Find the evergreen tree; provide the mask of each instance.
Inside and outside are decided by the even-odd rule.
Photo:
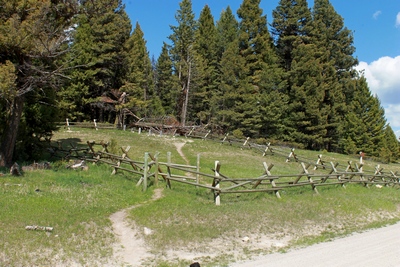
[[[218,111],[215,120],[221,126],[224,131],[241,130],[242,123],[240,111],[238,110],[237,105],[243,102],[243,97],[240,89],[246,73],[244,66],[245,62],[243,57],[239,55],[238,39],[229,45],[223,55],[221,61],[221,65],[220,69],[221,73],[221,80],[219,87],[218,94],[216,94],[214,100],[218,105]]]
[[[174,75],[173,68],[173,64],[169,54],[168,48],[165,42],[163,44],[161,53],[157,61],[156,66],[156,93],[159,98],[160,99],[166,115],[177,116],[176,110],[176,106],[179,89],[179,81],[176,75]]]
[[[243,70],[244,62],[243,58],[239,55],[238,34],[238,22],[236,19],[229,6],[228,6],[226,10],[222,11],[220,19],[216,24],[217,32],[217,49],[216,47],[218,66],[218,87],[211,100],[213,106],[216,110],[213,119],[213,124],[219,126],[223,132],[228,132],[234,130],[239,126],[236,119],[237,115],[234,109],[236,101],[239,97],[238,90],[241,78],[244,74]]]
[[[202,10],[198,22],[198,26],[195,33],[195,40],[194,47],[196,62],[194,69],[195,71],[193,76],[192,91],[193,92],[191,100],[192,120],[198,119],[200,123],[208,123],[215,112],[215,108],[212,104],[211,100],[217,89],[218,76],[217,43],[217,34],[213,16],[212,17],[211,10],[207,4]]]
[[[124,45],[130,35],[131,27],[130,21],[125,11],[121,0],[114,0],[110,1],[102,0],[96,1],[81,1],[81,10],[80,14],[76,19],[76,28],[71,46],[70,63],[75,69],[70,73],[71,83],[63,89],[62,94],[60,94],[62,106],[71,117],[78,120],[95,119],[99,121],[105,121],[114,122],[115,116],[116,115],[114,105],[110,105],[103,99],[113,98],[112,91],[118,89],[122,86],[126,73],[126,56],[124,52]]]
[[[159,97],[154,94],[154,83],[152,65],[146,46],[146,42],[144,38],[144,34],[138,22],[136,25],[131,36],[126,43],[128,72],[125,84],[121,88],[121,90],[127,93],[129,101],[124,106],[134,111],[137,116],[142,117],[153,115],[155,107],[152,105],[152,101],[154,97]]]
[[[400,155],[400,150],[399,141],[398,141],[394,132],[390,126],[390,125],[385,126],[383,142],[384,146],[379,149],[379,158],[386,161],[388,163],[392,162],[396,162],[399,159]]]
[[[312,41],[319,49],[318,53],[320,64],[323,64],[324,80],[323,86],[325,93],[325,97],[324,102],[329,108],[327,131],[325,146],[329,151],[338,151],[338,143],[343,133],[341,131],[341,125],[347,111],[347,106],[350,102],[345,99],[351,99],[352,90],[351,81],[355,76],[355,72],[353,68],[358,62],[352,55],[356,49],[353,46],[353,38],[351,33],[344,25],[343,18],[337,14],[333,7],[328,0],[314,0]]]
[[[168,37],[172,42],[172,46],[170,50],[175,70],[178,76],[181,88],[181,91],[178,96],[177,108],[179,116],[178,118],[183,126],[186,124],[188,108],[189,98],[191,96],[190,87],[192,76],[192,68],[194,64],[194,59],[193,46],[195,39],[195,32],[197,27],[197,23],[192,8],[192,4],[191,0],[182,0],[179,5],[180,7],[175,16],[178,26],[170,26],[173,33]]]
[[[217,36],[217,46],[216,51],[218,62],[220,62],[223,54],[228,48],[232,42],[236,42],[238,38],[238,29],[239,25],[229,5],[226,9],[221,12],[220,19],[216,22]]]
[[[327,120],[328,108],[324,102],[325,93],[324,88],[324,83],[323,66],[316,55],[318,48],[312,44],[299,44],[292,52],[293,59],[292,59],[290,75],[291,75],[291,89],[289,111],[290,109],[290,125],[293,127],[292,136],[295,142],[304,144],[306,148],[319,150],[323,148],[324,143],[327,130]]]
[[[50,139],[53,133],[57,128],[56,123],[60,121],[59,112],[56,100],[56,91],[50,87],[43,87],[39,90],[32,91],[26,94],[26,98],[17,138],[19,140],[16,145],[16,151],[18,151],[18,160],[38,160],[49,144],[43,142],[43,140]]]
[[[311,13],[305,0],[297,1],[281,0],[278,7],[273,12],[273,32],[276,37],[276,45],[281,64],[286,71],[286,79],[287,84],[286,91],[289,100],[287,124],[287,133],[284,139],[302,144],[309,149],[320,149],[325,147],[328,123],[327,119],[329,108],[325,102],[324,98],[326,94],[325,90],[329,90],[329,86],[325,85],[326,72],[329,67],[325,66],[321,58],[324,51],[320,49],[318,45],[314,43],[312,38],[313,24]]]
[[[265,64],[269,64],[272,59],[272,41],[267,26],[267,19],[265,15],[262,15],[263,10],[259,6],[261,0],[244,0],[237,12],[240,19],[239,26],[239,44],[240,54],[244,57],[248,73],[249,81],[253,85],[258,86],[258,83]]]
[[[242,127],[240,129],[245,135],[256,136],[260,136],[263,125],[263,116],[260,112],[260,96],[273,88],[267,88],[274,85],[265,83],[266,82],[261,80],[265,77],[265,71],[275,77],[280,77],[275,73],[277,67],[276,62],[276,56],[273,47],[272,39],[268,32],[266,15],[262,15],[262,10],[259,6],[260,0],[244,0],[237,12],[240,19],[239,26],[239,52],[244,60],[244,71],[246,74],[242,78],[238,93],[242,97],[236,101],[236,112],[240,115],[238,118],[241,122]],[[276,83],[281,83],[277,79]]]
[[[352,78],[357,76],[357,72],[352,68],[358,64],[358,60],[353,55],[355,51],[355,47],[353,46],[354,40],[352,33],[349,29],[345,27],[343,18],[335,11],[333,6],[330,4],[329,0],[314,0],[314,9],[313,13],[314,21],[318,22],[316,25],[319,33],[321,44],[323,44],[325,49],[330,50],[330,59],[333,60],[332,64],[334,65],[340,80],[343,78],[351,77]]]
[[[0,156],[0,166],[8,166],[12,164],[17,141],[32,138],[37,134],[37,140],[45,134],[48,138],[52,131],[48,128],[55,129],[54,118],[50,110],[43,108],[43,104],[51,105],[54,100],[54,92],[60,85],[62,81],[57,77],[64,76],[65,67],[60,60],[65,53],[69,39],[69,33],[68,29],[72,24],[71,18],[77,14],[77,2],[70,0],[57,1],[41,0],[23,1],[16,0],[14,1],[2,1],[0,12],[0,110],[1,133]],[[35,117],[40,116],[48,118],[50,124],[43,127],[39,125],[29,125],[32,129],[26,132],[20,131],[21,122],[24,118],[29,118],[30,114],[25,113],[35,109]],[[30,102],[32,96],[37,96],[40,91],[40,102],[35,103]],[[30,107],[35,104],[35,108]],[[30,124],[26,121],[25,125]]]
[[[381,107],[379,99],[371,94],[366,80],[363,76],[354,80],[353,81],[355,90],[348,113],[346,115],[345,127],[341,147],[343,151],[350,154],[355,152],[362,151],[371,156],[378,157],[380,149],[385,146],[384,141],[386,122],[384,115],[384,109]],[[352,151],[348,148],[356,148],[358,151]]]
[[[279,4],[272,13],[273,18],[272,27],[272,32],[275,39],[277,52],[282,66],[286,71],[290,71],[293,58],[293,51],[297,45],[309,43],[308,39],[309,35],[309,24],[311,21],[311,13],[309,10],[306,0],[300,0],[296,1],[290,0],[280,0]]]
[[[286,80],[284,79],[285,75],[284,71],[279,66],[277,57],[273,56],[269,64],[265,64],[260,81],[260,88],[263,88],[261,96],[258,102],[259,111],[261,115],[261,123],[260,136],[269,139],[284,140],[288,140],[287,136],[288,132],[288,124],[289,99],[285,92],[287,84]]]

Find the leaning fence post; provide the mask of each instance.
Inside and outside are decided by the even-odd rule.
[[[270,143],[271,142],[267,143],[265,151],[264,151],[262,156],[264,157],[269,149],[272,153],[272,149],[270,149]]]
[[[211,132],[211,130],[209,130],[203,138],[203,140],[205,140]]]
[[[324,162],[322,160],[322,154],[319,154],[318,157],[317,161],[314,167],[314,170],[317,170],[318,166],[318,165],[322,165],[323,167],[324,169],[325,167],[323,166],[324,164]]]
[[[70,127],[69,120],[70,119],[66,118],[66,122],[67,130],[70,131]]]
[[[294,154],[294,150],[296,149],[292,148],[290,153],[286,160],[286,162],[289,162],[291,157],[293,157],[297,163],[297,157],[295,153]]]
[[[223,139],[221,143],[222,145],[228,137],[229,136],[229,132],[228,134],[227,132]]]
[[[264,170],[265,168],[265,173],[267,176],[271,176],[271,172],[270,171],[274,165],[273,164],[269,165],[265,162],[263,162]],[[270,181],[272,188],[275,188],[276,186],[276,184],[273,178],[271,178]],[[274,191],[276,196],[276,197],[280,199],[281,197],[279,191],[280,190],[276,190]],[[261,181],[260,182],[261,184]]]
[[[146,191],[147,187],[147,178],[148,172],[147,174],[148,170],[148,159],[149,155],[147,151],[145,154],[144,160],[143,177],[143,191]]]
[[[215,188],[220,188],[219,181],[218,177],[219,177],[220,164],[219,161],[215,161],[215,177],[217,177],[213,179],[215,179]],[[215,203],[218,207],[220,204],[220,192],[218,191],[216,191],[214,192],[215,196]]]
[[[243,144],[241,149],[243,149],[246,145],[250,138],[251,137],[247,137],[244,143]]]

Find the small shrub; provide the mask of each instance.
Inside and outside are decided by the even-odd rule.
[[[255,141],[256,144],[262,145],[266,145],[268,143],[267,139],[263,138],[257,138]]]
[[[112,138],[110,141],[110,142],[107,148],[108,148],[109,153],[116,154],[118,154],[119,150],[119,148],[118,143],[116,139]]]
[[[243,132],[241,130],[237,129],[233,131],[233,136],[236,138],[241,139],[245,138]]]

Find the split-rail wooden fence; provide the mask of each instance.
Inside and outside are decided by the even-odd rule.
[[[298,174],[282,175],[274,175],[272,171],[274,165],[263,162],[263,171],[259,176],[251,178],[235,178],[224,175],[219,161],[215,161],[215,165],[206,172],[200,169],[200,155],[198,155],[196,165],[185,165],[173,163],[169,151],[166,162],[159,161],[159,155],[146,152],[142,161],[134,160],[127,155],[131,147],[121,148],[122,155],[109,153],[105,142],[87,142],[89,148],[85,150],[81,149],[74,149],[72,153],[78,153],[84,151],[80,158],[89,162],[108,164],[112,170],[110,175],[115,175],[121,172],[127,172],[138,178],[137,186],[142,186],[144,192],[152,184],[157,185],[159,181],[163,181],[168,188],[172,188],[172,183],[181,183],[213,191],[216,206],[220,204],[222,194],[266,192],[273,193],[280,199],[282,191],[297,187],[308,187],[319,195],[318,186],[341,186],[345,188],[345,184],[354,183],[360,184],[366,187],[373,185],[380,187],[385,186],[399,186],[400,182],[397,172],[386,172],[378,165],[372,173],[363,171],[362,157],[359,163],[354,164],[350,161],[344,170],[338,169],[338,163],[324,162],[320,154],[315,163],[300,162],[301,169]],[[288,158],[297,158],[292,149]],[[98,146],[102,150],[95,150]]]

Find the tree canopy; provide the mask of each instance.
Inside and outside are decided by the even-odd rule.
[[[170,116],[182,126],[195,124],[207,126],[221,134],[232,132],[244,136],[272,142],[283,142],[304,148],[354,154],[360,151],[387,161],[399,159],[399,144],[390,126],[386,122],[384,110],[378,98],[371,94],[365,77],[353,68],[358,64],[352,34],[329,0],[315,0],[312,8],[306,0],[281,0],[268,19],[261,7],[261,0],[244,0],[235,14],[228,5],[221,13],[219,18],[214,18],[207,4],[196,19],[191,0],[181,0],[175,14],[176,24],[170,26],[171,33],[162,46],[161,54],[156,58],[150,58],[146,45],[146,34],[138,21],[133,28],[121,0],[80,1],[76,0],[2,1],[0,12],[0,131],[1,137],[0,166],[10,165],[15,158],[31,159],[36,157],[42,140],[50,138],[58,120],[67,118],[78,121],[94,120],[113,123],[118,126],[132,122],[125,114],[132,114],[137,118]]]

